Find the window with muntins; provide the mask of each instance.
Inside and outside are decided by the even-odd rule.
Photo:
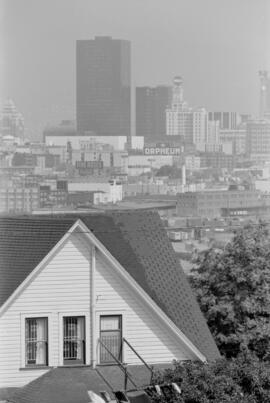
[[[26,333],[25,342],[26,362],[26,366],[48,366],[48,318],[26,318],[25,323],[25,329]]]
[[[112,356],[116,357],[120,361],[122,361],[122,315],[109,315],[107,316],[100,316],[100,339],[102,344],[100,346],[100,364],[111,364],[116,362]],[[110,350],[111,354],[107,351]],[[104,344],[106,347],[105,349]]]
[[[69,365],[85,364],[85,317],[75,317],[63,317],[63,354],[64,364]]]

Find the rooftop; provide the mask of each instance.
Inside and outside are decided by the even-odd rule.
[[[217,348],[193,294],[187,279],[182,269],[157,213],[150,211],[140,210],[132,211],[128,210],[94,214],[73,214],[9,217],[0,217],[0,305],[2,305],[15,290],[67,232],[79,218],[108,250],[139,285],[166,314],[175,324],[209,360],[219,357]]]

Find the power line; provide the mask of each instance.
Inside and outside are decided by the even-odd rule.
[[[200,226],[180,227],[174,228],[176,227],[167,227],[157,228],[160,230],[170,231],[176,230],[208,229],[215,229],[215,227],[220,228],[228,229],[230,231],[223,231],[226,232],[232,232],[239,229],[247,227],[259,227],[263,225],[263,224],[270,225],[270,222],[263,221],[262,223],[248,223],[242,226],[237,224],[234,228],[223,227],[216,225],[212,227],[208,226]],[[153,232],[153,227],[148,229],[124,230],[118,229],[120,230],[108,230],[100,231],[93,229],[94,230],[89,229],[89,231],[71,231],[69,230],[63,232],[66,234],[94,234],[115,233],[119,234],[130,233],[140,233]],[[2,233],[15,232],[13,233],[22,232],[30,232],[23,229],[18,228],[16,229],[8,229],[0,232]],[[61,232],[61,228],[59,231],[49,228],[44,230],[44,232],[49,233],[57,233]],[[40,231],[40,227],[35,228],[29,230],[35,232]]]

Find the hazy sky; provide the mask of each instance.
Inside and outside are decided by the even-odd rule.
[[[9,96],[14,100],[18,108],[25,116],[27,126],[39,135],[45,124],[67,118],[75,118],[75,39],[89,39],[99,35],[107,35],[117,38],[129,39],[132,44],[132,73],[134,85],[147,85],[170,84],[174,75],[184,76],[185,97],[192,106],[203,106],[209,109],[235,110],[256,114],[258,110],[258,69],[270,69],[270,0],[0,0],[1,8],[0,25],[1,33],[1,96],[2,100]]]

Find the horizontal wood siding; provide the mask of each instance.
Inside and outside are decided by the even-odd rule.
[[[19,370],[25,366],[22,354],[22,346],[24,339],[21,325],[27,315],[49,316],[49,367],[63,365],[62,359],[61,336],[62,324],[61,315],[84,314],[90,316],[90,266],[91,262],[90,253],[91,249],[90,243],[82,234],[74,233],[66,241],[46,265],[10,306],[0,319],[0,387],[7,387],[22,386],[45,373],[47,369],[37,370]],[[123,314],[123,335],[147,363],[167,363],[175,359],[185,360],[194,358],[184,345],[172,333],[156,314],[143,302],[132,288],[117,272],[100,252],[96,251],[96,268],[94,285],[95,289],[95,316],[97,320],[101,314]],[[126,345],[123,360],[129,364],[137,364],[141,363],[131,350]],[[91,360],[91,325],[89,321],[86,325],[88,336],[88,359]],[[95,325],[96,340],[99,336],[99,321]]]
[[[96,265],[96,272],[95,289],[97,298],[96,307],[97,313],[104,312],[113,314],[114,311],[118,313],[123,312],[123,335],[147,363],[167,363],[175,359],[183,360],[192,358],[190,354],[186,349],[183,344],[174,338],[168,329],[166,329],[164,324],[143,301],[140,301],[138,296],[132,290],[108,264],[101,254],[97,252]],[[124,354],[124,361],[129,364],[137,364],[141,363],[135,354],[127,347],[125,347]]]
[[[21,315],[30,315],[40,313],[41,317],[49,312],[49,366],[55,366],[59,365],[59,361],[62,354],[59,350],[59,313],[68,312],[89,312],[90,298],[89,252],[90,248],[82,240],[81,235],[75,234],[70,236],[57,253],[8,309],[0,319],[0,387],[17,386],[23,385],[27,383],[46,372],[48,370],[18,370],[22,366],[21,357],[21,338],[25,338],[21,333]]]

